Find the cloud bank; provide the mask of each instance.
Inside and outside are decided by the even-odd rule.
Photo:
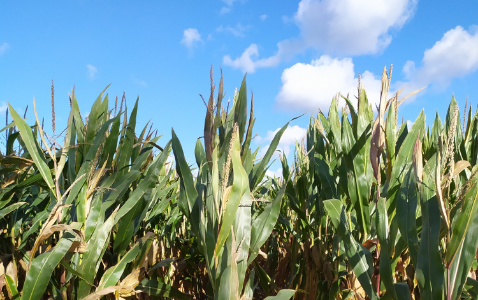
[[[300,28],[300,36],[282,41],[277,44],[278,49],[275,55],[265,58],[259,58],[258,44],[251,44],[239,57],[234,59],[227,55],[222,59],[225,65],[247,72],[254,72],[259,68],[276,66],[282,61],[311,48],[329,55],[336,55],[347,56],[369,54],[375,54],[385,49],[392,41],[391,31],[400,29],[413,15],[416,5],[416,0],[391,0],[385,2],[381,0],[358,1],[354,0],[301,0],[294,18],[295,24]]]
[[[420,86],[432,85],[436,88],[444,88],[448,86],[454,78],[459,78],[473,73],[478,70],[478,26],[474,26],[467,30],[460,26],[457,26],[444,34],[440,40],[435,43],[432,47],[424,52],[421,65],[417,67],[413,61],[408,61],[403,68],[407,81],[400,84],[404,87],[410,89]]]
[[[282,86],[276,100],[277,105],[282,109],[313,112],[311,113],[317,113],[319,109],[325,112],[328,111],[332,98],[340,92],[344,96],[350,94],[351,101],[357,93],[358,78],[351,58],[338,59],[323,55],[319,59],[313,60],[310,64],[298,63],[284,70],[281,77],[282,82]],[[366,89],[368,98],[370,103],[378,103],[379,99],[381,84],[381,80],[369,71],[365,71],[361,76],[362,85]],[[346,103],[342,100],[342,106]]]

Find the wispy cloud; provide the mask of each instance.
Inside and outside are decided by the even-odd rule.
[[[248,66],[249,71],[262,67],[269,67],[274,66],[286,59],[312,48],[329,55],[337,55],[344,56],[370,54],[378,53],[386,48],[392,42],[391,30],[399,29],[412,17],[415,10],[417,0],[390,0],[386,4],[381,0],[371,0],[366,2],[351,0],[301,0],[293,20],[300,30],[300,36],[279,42],[276,54],[268,58],[259,58],[258,54],[248,60],[242,59]],[[243,70],[247,69],[240,64],[240,60],[232,59],[224,59],[224,64]],[[271,61],[271,57],[276,64],[263,64],[264,59]],[[249,49],[248,47],[241,56],[245,54]]]
[[[221,8],[219,13],[222,15],[231,12],[233,4],[238,0],[222,0],[222,2],[226,5]]]
[[[96,75],[98,71],[98,70],[95,66],[91,64],[87,64],[86,66],[87,70],[87,76],[91,79],[95,79]]]
[[[262,14],[261,16],[260,14],[260,18],[263,22],[264,21],[268,18],[268,15],[266,14]]]
[[[202,41],[201,36],[199,32],[196,28],[188,28],[184,30],[183,35],[181,42],[184,45],[188,48],[191,49],[195,46]]]
[[[219,12],[222,15],[229,13],[232,10],[231,7],[227,6],[223,6],[223,8],[222,6]]]
[[[133,82],[138,85],[142,87],[147,87],[148,85],[146,81],[141,79],[139,79],[135,77],[133,77]]]
[[[231,26],[224,26],[222,25],[217,28],[216,29],[217,32],[225,33],[229,33],[237,37],[244,37],[247,30],[251,28],[251,26],[247,25],[248,26],[243,25],[240,23],[237,24],[237,25],[233,27]]]
[[[6,42],[2,42],[4,43],[0,44],[0,56],[4,54],[10,47],[10,44]]]
[[[240,57],[233,59],[229,55],[225,55],[223,58],[224,65],[234,67],[232,68],[240,69],[244,72],[254,73],[258,68],[273,67],[277,65],[282,61],[291,57],[296,53],[298,53],[300,49],[304,49],[303,40],[285,40],[278,43],[278,52],[274,55],[269,57],[263,58],[259,58],[259,49],[257,44],[252,44],[242,53]]]
[[[347,94],[356,95],[358,79],[355,76],[356,72],[351,58],[338,59],[327,56],[321,56],[318,60],[313,60],[310,64],[298,63],[284,70],[281,78],[282,82],[282,86],[276,99],[277,104],[280,108],[290,110],[306,111],[317,113],[318,109],[327,112],[329,108],[332,98],[339,92],[346,96]],[[381,85],[381,81],[372,72],[366,71],[361,75],[361,83],[366,90],[370,103],[378,103]],[[342,106],[346,103],[342,100],[338,103]]]

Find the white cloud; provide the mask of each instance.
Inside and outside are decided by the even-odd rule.
[[[335,54],[350,55],[359,55],[379,52],[389,45],[392,38],[389,32],[393,29],[400,29],[413,14],[416,4],[415,0],[392,0],[388,1],[378,0],[359,1],[353,0],[302,0],[295,16],[296,23],[300,28],[302,36],[311,47]]]
[[[286,109],[292,109],[302,111],[307,111],[316,113],[318,108],[327,113],[332,99],[338,92],[345,96],[350,93],[350,100],[354,99],[353,95],[357,95],[357,89],[358,79],[355,72],[353,63],[351,58],[337,59],[324,55],[308,64],[298,63],[284,70],[281,78],[282,82],[282,86],[276,100],[279,107]],[[361,76],[362,84],[366,91],[370,103],[378,103],[382,81],[369,71],[364,71]],[[341,106],[345,104],[344,100],[341,100]]]
[[[231,6],[238,0],[222,0],[222,2],[224,2],[227,6]]]
[[[284,132],[281,138],[277,147],[277,150],[279,150],[287,157],[291,151],[295,147],[295,143],[298,142],[300,143],[307,133],[307,130],[297,125],[292,126],[288,126]],[[276,134],[281,128],[277,128],[276,130],[272,131],[268,131],[265,137],[259,137],[261,136],[256,137],[256,142],[263,144],[267,144],[267,146],[263,148],[259,151],[258,157],[264,156],[268,148],[268,145],[273,139]],[[278,159],[278,154],[276,150],[276,152],[273,158]]]
[[[302,41],[298,40],[284,40],[278,44],[278,52],[274,55],[267,58],[258,59],[259,53],[257,44],[252,44],[242,53],[240,57],[233,59],[228,55],[223,56],[223,63],[224,65],[232,67],[236,69],[240,69],[244,72],[254,73],[258,68],[271,67],[278,65],[284,58],[292,57],[293,53],[297,53],[297,49],[303,49]]]
[[[88,64],[86,66],[87,70],[87,74],[90,79],[94,79],[95,78],[98,71],[96,67],[94,65]]]
[[[148,87],[148,85],[146,81],[144,80],[139,79],[134,77],[133,80],[134,83],[142,87]]]
[[[185,29],[183,33],[183,37],[181,41],[182,44],[191,49],[192,48],[198,43],[200,43],[202,41],[201,36],[196,28],[187,28],[189,29]]]
[[[264,21],[268,18],[268,15],[266,14],[262,14],[261,16],[260,14],[260,18],[263,22]]]
[[[232,7],[223,6],[220,10],[219,12],[221,15],[229,13],[232,9],[230,8]]]
[[[279,168],[275,171],[271,171],[269,168],[266,172],[266,176],[268,176],[272,178],[282,178],[283,172],[282,168]]]
[[[10,48],[10,44],[6,42],[2,42],[4,43],[0,44],[0,55],[2,55]]]
[[[408,86],[412,85],[421,85],[423,86],[431,84],[437,85],[443,88],[449,85],[454,78],[463,77],[474,72],[478,69],[478,26],[474,26],[468,31],[460,26],[458,26],[445,33],[441,39],[435,43],[433,47],[425,51],[423,57],[421,66],[416,67],[414,62],[408,61],[402,69],[409,81]]]
[[[240,59],[232,59],[228,56],[228,61],[235,62],[229,65],[236,68],[254,70],[261,67],[271,67],[292,56],[305,51],[310,48],[325,52],[325,54],[354,55],[371,54],[379,52],[386,48],[392,40],[391,31],[400,29],[408,19],[412,17],[417,0],[392,0],[388,1],[378,0],[361,1],[351,0],[301,0],[293,19],[301,32],[300,37],[289,39],[279,42],[276,54],[268,58],[258,58],[258,52],[253,60],[241,60],[249,65],[243,66]],[[247,55],[247,51],[252,45],[240,57]],[[269,64],[264,64],[263,61],[269,61]]]
[[[222,0],[222,2],[226,5],[221,8],[220,13],[221,15],[229,13],[231,10],[232,12],[232,6],[235,5],[233,4],[239,0]],[[242,0],[240,2],[244,2],[247,0]]]
[[[219,26],[216,30],[218,32],[223,32],[232,34],[237,37],[244,37],[245,35],[245,31],[246,31],[251,27],[249,26],[245,26],[240,23],[237,24],[237,25],[233,27],[231,26],[222,26],[224,25]]]
[[[245,72],[254,72],[256,67],[256,62],[252,60],[253,57],[257,57],[259,53],[258,49],[256,44],[251,44],[243,53],[240,57],[233,60],[231,58],[229,55],[224,56],[223,61],[224,65],[231,66],[234,68],[239,68],[243,70]]]

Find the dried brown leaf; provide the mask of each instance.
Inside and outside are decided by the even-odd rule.
[[[61,231],[68,230],[74,232],[80,228],[82,224],[77,222],[74,222],[69,225],[63,224],[58,224],[45,227],[41,232],[35,241],[35,243],[30,253],[30,260],[28,268],[29,270],[32,262],[36,252],[41,243],[51,236],[53,233]]]

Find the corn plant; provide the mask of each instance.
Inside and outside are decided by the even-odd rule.
[[[257,149],[253,154],[250,148],[254,123],[252,101],[249,121],[247,121],[247,94],[245,77],[238,93],[234,95],[231,111],[226,111],[223,106],[223,85],[221,77],[218,95],[215,102],[211,71],[211,92],[207,107],[204,129],[204,146],[198,139],[195,150],[196,162],[199,170],[195,180],[186,161],[180,143],[174,131],[172,133],[172,145],[176,161],[176,166],[180,179],[179,206],[189,222],[192,232],[197,240],[197,247],[204,256],[209,279],[214,299],[228,299],[253,298],[256,272],[249,267],[261,252],[260,248],[269,236],[277,219],[285,187],[256,214],[254,213],[256,205],[264,206],[260,201],[267,201],[257,197],[257,191],[263,179],[269,162],[283,132],[287,127],[288,123],[277,133],[262,160],[256,160]],[[280,290],[277,295],[267,299],[288,299],[294,294],[294,290]]]
[[[158,276],[155,265],[162,263],[152,254],[158,236],[153,228],[148,231],[146,227],[152,227],[151,221],[168,206],[177,186],[172,179],[172,170],[168,169],[166,161],[171,149],[170,142],[163,148],[156,145],[158,138],[144,128],[138,138],[135,133],[137,101],[128,120],[125,110],[113,117],[108,108],[108,95],[103,97],[103,91],[93,105],[87,121],[82,120],[74,92],[71,97],[71,109],[62,147],[44,132],[35,111],[36,123],[31,127],[9,106],[15,128],[8,137],[6,156],[1,157],[2,184],[0,194],[0,208],[2,235],[0,248],[2,267],[0,271],[2,294],[12,299],[41,299],[50,297],[68,299],[96,299],[104,295],[113,295],[125,297],[140,293],[156,296],[187,298],[187,296],[163,282],[163,278]],[[153,154],[155,147],[160,151],[160,155]],[[17,151],[12,151],[15,143],[19,146]]]
[[[291,169],[283,158],[284,178],[291,177],[285,195],[289,205],[282,210],[276,231],[281,233],[284,250],[275,270],[284,270],[283,265],[289,265],[287,277],[277,274],[275,283],[281,286],[303,290],[299,297],[310,299],[358,297],[405,299],[415,298],[432,299],[456,299],[476,294],[476,282],[473,276],[476,269],[476,239],[472,238],[475,217],[476,183],[476,168],[477,114],[473,115],[470,109],[462,131],[456,100],[452,99],[444,127],[438,116],[427,133],[423,111],[410,128],[407,124],[397,125],[397,111],[404,99],[399,101],[399,94],[388,97],[391,75],[383,72],[381,97],[375,120],[365,92],[359,84],[357,104],[345,97],[346,106],[340,116],[336,98],[333,99],[327,116],[320,112],[318,118],[312,118],[308,128],[306,146],[297,144],[295,161]]]

